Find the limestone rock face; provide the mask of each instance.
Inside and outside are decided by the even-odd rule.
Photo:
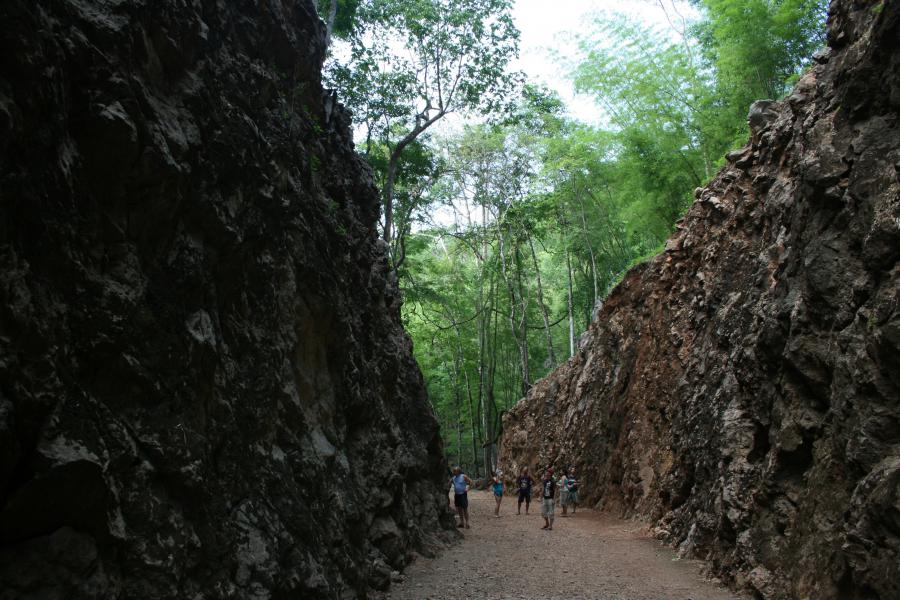
[[[441,441],[408,340],[399,323],[399,297],[374,230],[380,204],[370,174],[354,152],[346,113],[320,85],[325,33],[310,0],[5,0],[0,7],[0,598],[360,598],[409,561],[413,551],[426,552],[452,524],[446,504]]]
[[[659,256],[631,271],[609,297],[576,356],[543,380],[505,416],[500,465],[511,474],[523,465],[577,465],[583,480],[582,495],[587,503],[650,521],[658,537],[678,546],[683,554],[707,559],[713,572],[766,598],[898,598],[900,589],[900,263],[900,2],[832,1],[827,47],[785,100],[757,108],[753,139],[742,151],[730,154],[728,163],[699,196]]]

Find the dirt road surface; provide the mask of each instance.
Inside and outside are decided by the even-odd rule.
[[[642,525],[588,510],[578,510],[576,517],[560,518],[561,509],[557,506],[553,532],[541,530],[540,504],[532,501],[531,514],[516,515],[516,499],[510,496],[504,498],[499,519],[493,516],[494,501],[490,492],[469,492],[472,529],[462,530],[465,539],[433,559],[420,558],[405,571],[403,582],[393,584],[387,599],[394,600],[733,600],[744,598],[701,576],[699,562],[678,559],[673,551],[642,533]]]

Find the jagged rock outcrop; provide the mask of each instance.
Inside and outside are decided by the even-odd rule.
[[[631,271],[610,295],[574,358],[543,380],[505,417],[500,462],[509,473],[526,463],[580,466],[586,502],[651,521],[657,535],[687,554],[707,559],[714,573],[765,598],[896,598],[900,596],[900,307],[900,2],[837,1],[830,6],[828,44],[786,100],[754,107],[751,143],[728,157],[728,163],[698,197],[660,255]]]
[[[407,337],[399,325],[399,297],[374,230],[379,207],[371,176],[354,152],[346,113],[320,86],[324,31],[310,0],[40,0],[4,0],[0,11],[0,598],[362,598],[371,587],[384,587],[415,550],[426,551],[452,523],[446,505],[441,441]]]

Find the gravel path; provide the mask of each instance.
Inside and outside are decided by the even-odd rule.
[[[582,509],[575,517],[561,518],[558,506],[553,531],[543,531],[538,503],[533,502],[530,515],[516,515],[516,501],[511,495],[504,498],[499,519],[493,516],[493,500],[489,492],[469,492],[472,529],[464,531],[464,540],[432,560],[421,558],[407,569],[403,582],[394,584],[388,597],[392,600],[537,600],[732,600],[743,598],[700,576],[700,562],[676,559],[672,550],[645,536],[640,524],[616,519],[604,514]]]

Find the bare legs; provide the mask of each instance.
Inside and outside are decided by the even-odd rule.
[[[469,528],[469,521],[468,508],[458,506],[457,511],[459,518],[459,522],[457,527],[462,528]]]
[[[525,504],[525,514],[528,515],[530,507],[530,500],[531,502],[530,496],[527,496],[520,494],[518,499],[517,510],[517,514],[521,514],[521,508],[524,501]]]
[[[541,528],[543,529],[552,530],[553,528],[554,516],[555,515],[551,514],[548,516],[544,516],[545,525]]]
[[[541,529],[553,530],[554,515],[553,504],[554,501],[551,499],[544,499],[542,506],[542,517],[544,518],[545,524]]]

